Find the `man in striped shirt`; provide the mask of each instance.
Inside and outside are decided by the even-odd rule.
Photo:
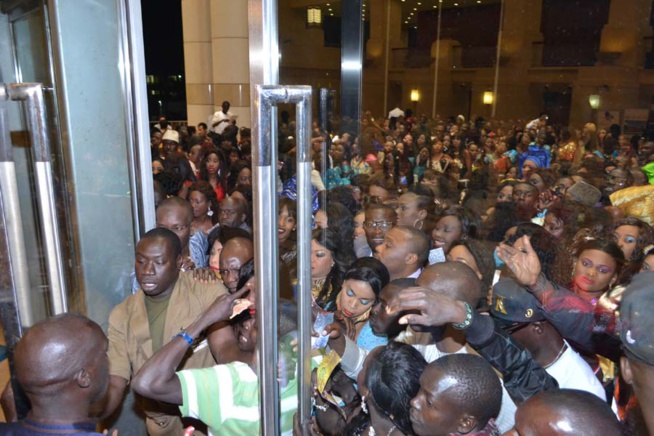
[[[253,351],[254,360],[248,363],[234,362],[203,369],[174,372],[190,345],[203,331],[217,323],[228,322],[236,300],[243,296],[247,290],[242,289],[233,294],[221,296],[194,322],[149,359],[132,381],[133,390],[144,396],[157,400],[179,405],[182,415],[199,419],[208,425],[210,435],[236,434],[243,435],[260,435],[260,422],[258,393],[259,386],[256,357],[257,328],[255,318],[247,312],[238,316],[235,330],[241,351]],[[287,383],[280,386],[281,434],[292,434],[293,416],[297,408],[297,381],[295,377],[295,362],[288,339],[295,332],[297,309],[293,303],[280,301],[278,317],[278,333],[282,346],[280,350],[280,366],[289,368],[292,375]]]

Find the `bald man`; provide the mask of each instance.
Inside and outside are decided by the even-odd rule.
[[[20,422],[9,424],[0,423],[0,434],[11,436],[35,436],[73,433],[77,435],[100,435],[95,431],[95,423],[89,420],[90,404],[102,398],[107,390],[109,375],[108,369],[109,365],[107,354],[108,341],[101,329],[96,323],[83,316],[74,314],[63,314],[38,323],[28,330],[15,348],[15,374],[30,402],[32,407],[27,419]]]
[[[219,266],[219,270],[223,282],[230,293],[235,293],[239,279],[241,267],[254,257],[254,249],[252,240],[247,238],[239,237],[235,237],[226,242],[220,254]]]
[[[248,206],[246,201],[236,197],[227,197],[221,201],[219,209],[219,222],[221,226],[226,226],[244,229],[251,233],[251,229],[247,223],[248,210]]]
[[[571,435],[618,436],[623,435],[621,427],[615,415],[606,403],[588,392],[568,389],[559,389],[540,393],[520,405],[516,414],[515,427],[505,435],[510,436],[528,435],[533,436],[566,436]]]
[[[204,232],[196,232],[191,236],[191,225],[193,218],[193,209],[188,201],[178,197],[171,197],[160,202],[156,212],[156,227],[166,228],[176,234],[179,238],[182,245],[182,271],[186,271],[198,268],[206,268],[208,265],[208,238]]]

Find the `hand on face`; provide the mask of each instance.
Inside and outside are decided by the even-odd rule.
[[[400,291],[387,302],[386,311],[389,314],[394,314],[400,312],[412,311],[413,313],[406,314],[401,317],[398,322],[400,324],[405,324],[425,326],[440,326],[454,322],[461,322],[465,320],[465,309],[462,302],[457,301],[442,293],[438,292],[422,287],[410,287]],[[461,316],[461,308],[463,308],[463,316]]]

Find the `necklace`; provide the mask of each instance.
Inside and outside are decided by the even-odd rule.
[[[568,345],[564,341],[564,343],[561,349],[556,357],[548,364],[544,366],[543,365],[543,369],[547,369],[548,368],[558,361],[558,360],[567,349]]]
[[[376,432],[371,423],[369,430],[369,436],[376,436]],[[390,436],[391,434],[397,427],[396,425],[393,425],[387,433],[386,436]]]

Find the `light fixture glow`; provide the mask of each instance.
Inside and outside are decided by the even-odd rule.
[[[420,93],[418,89],[412,89],[410,93],[410,100],[413,102],[418,102],[420,99]]]
[[[307,27],[320,27],[322,23],[322,12],[320,7],[316,6],[307,6],[307,12],[306,23]]]
[[[601,103],[601,99],[599,94],[591,94],[593,95],[589,95],[589,99],[588,100],[590,105],[592,109],[597,109],[599,108]]]
[[[489,105],[493,104],[494,98],[494,96],[493,92],[489,91],[487,91],[483,93],[483,104],[488,105]]]

